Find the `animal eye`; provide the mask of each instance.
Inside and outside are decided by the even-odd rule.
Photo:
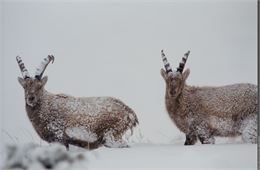
[[[39,86],[38,85],[37,90],[39,90],[43,87],[41,86]]]
[[[42,87],[42,83],[41,82],[37,82],[37,87],[41,88]]]
[[[176,91],[177,90],[173,89],[169,91],[169,92],[172,97],[175,93],[176,95]]]

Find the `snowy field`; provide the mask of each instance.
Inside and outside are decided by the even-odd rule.
[[[10,148],[8,161],[2,161],[7,154],[6,147],[0,149],[0,170],[4,165],[18,169],[40,170],[44,167],[62,170],[70,169],[74,170],[83,169],[97,170],[108,169],[192,169],[219,169],[246,170],[257,169],[257,146],[253,144],[242,144],[240,139],[218,139],[215,145],[204,145],[184,146],[184,136],[172,122],[167,114],[164,103],[165,84],[160,74],[160,70],[163,66],[160,54],[161,49],[166,50],[173,67],[177,67],[183,53],[191,49],[191,54],[185,68],[190,68],[191,72],[187,84],[197,86],[218,86],[236,83],[257,83],[257,21],[256,1],[252,0],[243,1],[223,0],[209,2],[199,0],[195,1],[189,0],[146,0],[123,2],[115,0],[90,0],[86,2],[82,0],[58,0],[54,1],[46,0],[5,0],[0,5],[0,19],[3,24],[0,28],[0,50],[2,55],[0,59],[0,106],[1,144],[19,146]],[[46,89],[54,93],[63,93],[75,96],[113,96],[121,99],[135,111],[139,119],[142,135],[128,148],[120,149],[102,148],[92,151],[88,151],[73,147],[68,153],[63,146],[49,145],[39,138],[27,116],[24,106],[24,91],[17,81],[20,72],[15,59],[17,55],[21,56],[29,70],[33,73],[35,66],[49,54],[54,54],[56,62],[47,69],[45,73],[49,78]]]
[[[246,145],[242,144],[232,145],[199,145],[193,146],[159,145],[154,145],[136,145],[131,148],[125,149],[111,149],[103,148],[94,152],[96,157],[89,157],[89,169],[107,169],[105,168],[114,169],[171,169],[175,168],[182,169],[241,169],[256,169],[257,162],[256,155],[256,145]]]
[[[91,170],[114,169],[184,169],[224,169],[249,170],[257,168],[257,145],[253,144],[229,144],[207,145],[200,145],[188,146],[168,144],[135,144],[128,148],[118,149],[120,148],[108,148],[102,147],[93,151],[86,151],[82,149],[74,148],[67,153],[64,147],[57,145],[46,146],[38,148],[33,145],[28,145],[22,146],[16,150],[8,160],[9,167],[21,167],[25,167],[22,169],[36,169],[41,170],[43,167],[63,170],[70,169],[87,169]]]

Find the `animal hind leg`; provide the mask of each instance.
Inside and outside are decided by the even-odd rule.
[[[190,134],[186,134],[186,139],[184,145],[194,145],[197,141],[197,136],[195,134],[189,133]]]
[[[122,140],[122,134],[121,134],[114,130],[109,130],[111,131],[106,132],[104,136],[104,146],[112,148],[122,148],[129,147],[127,143],[123,138]]]
[[[255,143],[253,144],[257,143],[257,120],[256,115],[250,115],[250,116],[243,120],[242,127],[241,125],[242,136],[242,140],[246,143]]]
[[[82,141],[83,140],[74,139],[70,138],[72,139],[68,139],[69,144],[79,147],[89,150],[91,150],[96,149],[102,145],[99,141],[92,142]]]
[[[215,144],[215,140],[214,136],[209,135],[205,134],[201,135],[198,136],[198,137],[201,143],[204,144]]]

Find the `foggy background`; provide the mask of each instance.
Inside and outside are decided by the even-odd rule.
[[[165,109],[164,102],[165,84],[160,74],[160,70],[163,66],[159,50],[164,49],[167,56],[173,68],[177,67],[184,53],[191,50],[186,66],[191,72],[186,84],[200,86],[216,86],[244,82],[257,84],[257,10],[256,1],[173,1],[142,1],[138,2],[120,1],[90,1],[86,2],[78,1],[74,2],[70,1],[3,1],[1,8],[2,25],[0,38],[2,43],[0,87],[1,87],[1,133],[4,143],[24,143],[29,142],[42,143],[32,126],[26,114],[23,88],[18,83],[17,78],[21,73],[14,57],[20,55],[31,75],[35,73],[35,68],[39,65],[43,58],[50,54],[55,55],[55,63],[49,65],[45,72],[49,79],[46,85],[47,90],[54,93],[64,93],[76,96],[112,96],[118,98],[135,110],[140,122],[140,128],[145,138],[154,143],[169,143],[184,135],[176,127],[171,121]]]

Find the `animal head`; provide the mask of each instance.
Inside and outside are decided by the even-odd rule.
[[[187,69],[183,72],[187,59],[189,55],[190,51],[184,54],[184,57],[182,57],[182,61],[179,64],[179,66],[176,71],[172,69],[169,62],[168,62],[163,50],[161,50],[161,54],[164,65],[165,71],[162,67],[161,72],[161,74],[164,79],[166,83],[166,93],[171,96],[171,97],[176,98],[180,95],[183,89],[186,80],[189,75],[190,71],[191,70]]]
[[[36,72],[34,77],[30,77],[29,73],[24,64],[21,58],[22,57],[17,56],[16,59],[17,61],[22,74],[22,77],[18,77],[18,81],[24,89],[25,93],[25,98],[26,104],[32,107],[33,107],[37,104],[43,93],[45,84],[47,83],[48,77],[46,76],[45,75],[42,79],[42,76],[48,64],[52,61],[53,64],[54,60],[54,56],[50,55],[42,61],[40,65],[36,70]]]

